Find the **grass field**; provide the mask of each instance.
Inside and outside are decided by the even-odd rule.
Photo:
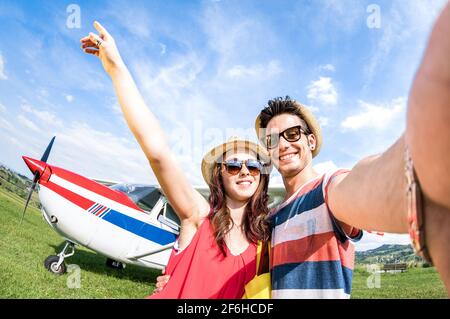
[[[58,234],[47,225],[38,209],[30,207],[21,226],[19,227],[20,218],[24,205],[23,199],[0,188],[0,298],[142,298],[149,294],[153,291],[156,278],[160,273],[159,271],[129,265],[121,271],[105,267],[106,258],[85,248],[78,246],[75,255],[66,260],[66,264],[77,264],[81,269],[81,288],[68,288],[68,281],[70,286],[72,273],[61,276],[56,276],[47,271],[42,264],[46,256],[58,254],[63,247],[64,241]]]
[[[47,225],[38,209],[31,206],[24,221],[19,228],[20,217],[25,201],[18,196],[0,188],[0,298],[142,298],[151,293],[154,288],[154,283],[160,272],[158,271],[129,265],[121,271],[105,267],[106,258],[94,252],[78,246],[75,255],[66,260],[66,264],[77,264],[81,270],[81,288],[69,288],[74,273],[69,273],[62,276],[56,276],[47,271],[42,264],[47,255],[54,255],[61,251],[64,240]],[[371,274],[366,272],[364,267],[357,267],[354,274],[352,298],[447,298],[446,291],[434,268],[415,268],[401,274],[381,274],[380,288],[367,289],[367,280]]]
[[[358,299],[363,298],[367,299],[378,298],[415,298],[419,299],[424,298],[430,299],[441,298],[447,298],[447,294],[444,286],[437,272],[434,267],[424,268],[409,268],[405,273],[381,273],[379,284],[379,288],[374,287],[369,289],[367,282],[373,283],[371,279],[372,274],[367,272],[364,265],[358,265],[354,272],[352,291],[352,298]]]

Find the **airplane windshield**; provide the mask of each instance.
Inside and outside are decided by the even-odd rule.
[[[157,188],[150,186],[141,185],[121,184],[117,184],[112,186],[111,185],[111,189],[117,190],[122,192],[126,194],[137,206],[145,211],[150,212],[158,201],[161,195]]]

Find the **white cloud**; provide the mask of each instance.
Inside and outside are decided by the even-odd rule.
[[[114,113],[121,115],[122,115],[122,112],[120,104],[116,101],[111,105],[111,109],[112,109]]]
[[[355,249],[358,251],[363,251],[377,248],[385,244],[394,244],[405,245],[410,244],[410,239],[408,234],[398,234],[384,233],[384,235],[377,235],[376,233],[372,233],[364,232],[362,239],[358,242],[355,243]]]
[[[36,117],[47,125],[54,125],[61,126],[62,124],[61,122],[56,115],[50,112],[46,111],[39,110],[36,108],[32,106],[25,101],[26,102],[22,103],[21,108],[24,112],[29,113]]]
[[[332,27],[340,29],[348,32],[354,30],[354,28],[358,27],[358,23],[362,15],[364,15],[364,10],[363,6],[351,5],[347,2],[339,0],[322,0],[318,5],[321,9],[320,11],[324,22],[328,20]]]
[[[152,178],[151,169],[146,159],[144,154],[137,143],[108,132],[99,131],[84,123],[75,122],[61,128],[56,134],[56,140],[53,152],[53,160],[55,164],[59,163],[68,169],[88,177],[131,182],[143,182],[152,183],[156,182],[155,177]]]
[[[129,33],[140,38],[144,39],[148,39],[151,35],[151,31],[153,28],[152,24],[155,20],[150,15],[148,10],[143,10],[142,5],[131,5],[127,3],[120,1],[114,1],[109,8],[105,9],[102,16],[108,15],[113,17],[116,24],[120,24],[120,26],[125,28]],[[109,26],[104,26],[107,28]],[[111,31],[111,28],[108,30]]]
[[[1,102],[0,104],[0,113],[5,113],[6,112],[6,108]]]
[[[40,130],[32,121],[28,119],[24,116],[21,113],[17,118],[19,122],[20,123],[30,129],[34,131],[39,132]]]
[[[200,23],[207,38],[207,42],[210,49],[216,54],[217,60],[217,73],[215,81],[219,86],[223,85],[223,82],[232,80],[236,78],[246,77],[252,81],[257,76],[262,76],[265,80],[281,72],[280,62],[274,59],[274,55],[262,51],[261,47],[269,48],[276,45],[277,41],[277,37],[270,25],[256,18],[241,14],[232,9],[214,5],[210,6],[207,5],[201,17]]]
[[[143,84],[146,90],[150,90],[154,95],[161,96],[171,96],[172,98],[179,95],[179,90],[181,89],[190,88],[197,77],[204,67],[204,63],[200,57],[194,52],[190,52],[181,56],[175,57],[170,65],[165,67],[159,67],[148,62],[144,61],[136,61],[133,65],[136,72]],[[161,89],[166,89],[163,91],[158,91]]]
[[[160,54],[161,56],[165,55],[166,51],[166,45],[162,43],[159,43],[161,49]]]
[[[5,73],[5,64],[6,64],[4,59],[0,51],[0,80],[7,80],[8,78]]]
[[[319,77],[319,79],[311,82],[311,84],[307,87],[308,91],[307,97],[309,100],[318,102],[324,104],[330,105],[334,105],[337,103],[338,95],[335,87],[332,82],[332,79],[328,77]]]
[[[49,134],[48,130],[40,130],[38,126],[24,116],[20,114],[17,122],[33,130],[33,134],[16,125],[12,125],[4,119],[0,117],[0,128],[3,127],[9,131],[9,141],[17,158],[24,154],[37,158],[41,156],[53,134],[57,137],[50,158],[50,163],[77,173],[89,178],[96,178],[128,182],[156,184],[156,180],[142,150],[133,138],[128,139],[121,136],[95,129],[85,123],[77,122],[65,123]],[[19,153],[17,145],[26,152]],[[29,173],[25,168],[24,173]]]
[[[23,145],[15,138],[11,136],[8,136],[8,138],[9,142],[17,147],[21,147],[21,149]]]
[[[226,72],[227,77],[234,79],[242,78],[246,77],[251,78],[255,80],[268,79],[275,75],[281,73],[281,68],[279,62],[275,60],[271,60],[268,65],[258,64],[249,66],[237,65],[234,66]]]
[[[4,118],[0,118],[0,128],[3,128],[10,131],[14,130],[14,128],[12,124]]]
[[[324,65],[320,65],[319,67],[319,71],[326,71],[335,72],[335,68],[334,65],[330,64],[326,64]]]
[[[403,72],[409,73],[414,71],[414,65],[418,65],[423,49],[432,26],[440,10],[445,4],[447,0],[430,0],[428,1],[411,1],[406,4],[402,2],[393,2],[389,10],[382,9],[382,21],[381,27],[382,35],[376,46],[371,58],[365,69],[367,80],[365,88],[371,85],[373,77],[378,73],[380,68],[385,68],[388,63],[395,63],[401,65],[408,65],[408,69]],[[396,52],[396,49],[403,50],[404,54],[397,60],[388,59],[392,52]],[[411,38],[415,39],[409,42],[413,45],[405,46]]]
[[[70,103],[74,100],[74,97],[71,95],[67,94],[66,96],[65,94],[66,101]]]
[[[164,67],[152,64],[151,61],[136,61],[133,68],[138,83],[145,100],[167,134],[173,152],[179,161],[190,164],[186,166],[185,173],[193,185],[202,184],[203,180],[201,176],[200,163],[202,157],[212,138],[215,142],[218,137],[210,132],[217,125],[226,125],[227,116],[226,110],[218,108],[216,100],[210,100],[202,83],[198,80],[198,76],[204,69],[204,60],[194,52],[190,51],[183,55],[177,56],[171,56],[171,63]],[[221,134],[219,143],[224,141],[223,134]],[[118,110],[118,105],[114,104],[113,109]]]
[[[294,26],[300,26],[302,30],[307,29],[309,33],[313,35],[309,40],[323,45],[338,41],[341,34],[350,34],[354,32],[358,29],[366,18],[365,6],[360,4],[354,6],[350,1],[334,0],[316,0],[311,2],[313,5],[307,4],[303,1],[296,2],[295,10],[292,11],[292,19]],[[308,21],[304,23],[299,23],[299,21]]]
[[[314,169],[317,173],[322,174],[332,171],[336,170],[339,168],[331,161],[328,161],[324,162],[318,163],[314,165]]]
[[[356,130],[367,128],[370,128],[380,130],[391,126],[404,114],[406,107],[406,98],[402,97],[393,100],[389,105],[381,104],[371,104],[363,101],[359,101],[361,111],[357,114],[349,116],[342,121],[341,127],[345,129]]]
[[[319,125],[322,127],[324,127],[328,125],[329,123],[329,118],[325,117],[319,117],[318,120]]]

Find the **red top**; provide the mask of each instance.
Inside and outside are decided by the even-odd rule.
[[[208,218],[205,218],[193,238],[190,244],[179,253],[173,248],[165,273],[171,276],[168,282],[161,292],[149,296],[148,298],[195,299],[215,298],[222,299],[234,299],[241,298],[244,293],[244,286],[255,276],[256,270],[256,245],[251,243],[244,252],[236,256],[232,254],[225,244],[226,258],[222,253],[214,238],[212,227]]]

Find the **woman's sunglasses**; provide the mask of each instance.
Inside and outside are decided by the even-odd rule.
[[[239,174],[243,166],[244,165],[245,165],[251,176],[256,176],[260,174],[263,167],[263,164],[257,160],[250,159],[242,161],[237,160],[233,160],[225,161],[221,164],[223,164],[228,174],[232,175],[236,175]]]
[[[265,138],[265,145],[268,149],[272,149],[278,146],[281,135],[286,141],[291,142],[296,142],[301,138],[301,134],[307,134],[307,132],[303,129],[301,125],[291,127],[285,130],[280,133],[276,133],[268,135]]]

